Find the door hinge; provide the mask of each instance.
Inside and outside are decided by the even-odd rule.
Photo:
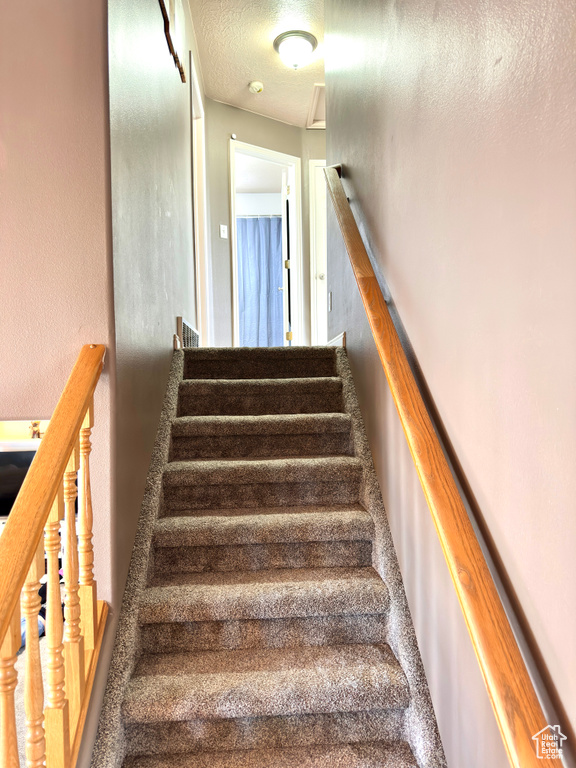
[[[286,190],[286,195],[289,196],[290,194],[290,187],[291,186],[287,185]]]
[[[291,341],[293,338],[293,334],[290,330],[289,332],[286,332],[286,339],[287,341]]]
[[[285,260],[284,265],[286,269],[290,269],[290,259],[286,259],[288,260]]]

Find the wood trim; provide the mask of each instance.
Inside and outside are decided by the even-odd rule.
[[[209,228],[207,216],[207,210],[205,134],[205,115],[202,97],[203,89],[200,85],[199,76],[201,76],[194,64],[194,53],[190,50],[189,58],[192,122],[192,173],[193,199],[192,203],[194,251],[195,262],[196,312],[198,330],[200,338],[199,346],[211,346],[213,331],[211,323],[211,289],[210,272],[208,268],[208,236]]]
[[[327,203],[325,182],[317,171],[326,167],[326,159],[309,159],[308,164],[309,206],[309,241],[310,265],[309,269],[310,291],[310,314],[311,346],[326,344],[327,332],[328,279],[326,279],[327,267]],[[320,272],[324,272],[325,276],[324,280],[318,280],[317,276]],[[323,322],[318,321],[321,315],[325,316]]]
[[[515,768],[536,768],[543,764],[536,754],[532,737],[547,725],[546,719],[466,509],[403,349],[366,251],[340,179],[341,168],[332,167],[324,169],[328,188],[384,370],[440,540],[511,765]],[[547,767],[561,768],[561,760],[546,760]]]
[[[306,129],[325,130],[326,126],[326,119],[318,120],[315,117],[316,111],[321,94],[325,89],[325,83],[317,83],[314,84],[312,96],[306,122]]]
[[[327,346],[337,347],[341,347],[346,348],[346,331],[343,332],[334,337],[327,342]]]
[[[99,600],[97,604],[98,624],[98,628],[95,639],[95,645],[93,650],[89,650],[85,652],[85,660],[86,678],[83,699],[71,754],[70,768],[75,768],[80,748],[93,685],[98,661],[102,644],[109,608],[105,601]]]
[[[106,348],[102,345],[85,345],[81,351],[13,507],[0,540],[0,597],[0,638],[4,637],[7,631],[33,558],[72,451],[75,447],[83,420],[102,370]]]

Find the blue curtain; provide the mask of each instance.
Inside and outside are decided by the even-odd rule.
[[[237,217],[237,243],[239,299],[239,340],[241,346],[263,347],[283,345],[283,293],[277,289],[282,286],[282,220],[280,216],[268,216],[266,217]]]

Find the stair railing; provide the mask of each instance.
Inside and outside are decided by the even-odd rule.
[[[542,764],[536,753],[532,738],[548,725],[544,712],[459,489],[448,463],[377,280],[341,182],[342,166],[325,167],[327,185],[380,358],[425,496],[428,503],[489,695],[510,763],[515,768],[536,768]],[[546,759],[546,766],[561,768],[561,759]]]
[[[15,701],[17,655],[21,646],[21,628],[25,629],[24,702],[26,725],[25,760],[28,768],[74,768],[78,752],[108,611],[107,603],[98,600],[93,570],[92,523],[93,517],[90,484],[91,431],[93,426],[93,395],[103,367],[105,347],[101,345],[86,345],[82,349],[5,525],[0,542],[0,768],[16,768],[19,764]],[[45,636],[41,655],[39,620],[41,601],[39,590],[46,573],[46,596]],[[60,556],[63,552],[63,581],[61,585]],[[46,675],[44,684],[43,657]]]

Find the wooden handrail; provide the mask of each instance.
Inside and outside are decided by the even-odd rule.
[[[382,364],[435,525],[479,663],[510,763],[515,768],[537,768],[543,761],[537,757],[532,737],[548,724],[517,642],[455,480],[447,461],[401,343],[365,248],[340,179],[341,166],[333,166],[325,169],[327,185]],[[549,759],[545,765],[562,768],[560,759]]]
[[[102,370],[106,348],[102,345],[85,345],[82,349],[50,421],[9,516],[0,540],[0,640],[5,636],[27,575],[65,471],[69,457],[76,443],[81,426]]]
[[[93,395],[103,367],[105,347],[101,345],[86,345],[82,349],[20,490],[0,538],[0,765],[15,768],[20,764],[14,695],[17,682],[16,659],[21,643],[21,630],[25,633],[26,659],[24,681],[24,706],[26,717],[26,765],[30,768],[74,768],[78,753],[108,612],[107,603],[97,599],[97,587],[93,574],[92,526],[93,521],[89,460],[91,449],[90,435],[93,424]],[[45,630],[46,681],[42,669],[39,643],[40,583],[46,573],[46,609],[42,623]],[[64,565],[64,600],[60,576],[60,558]]]

